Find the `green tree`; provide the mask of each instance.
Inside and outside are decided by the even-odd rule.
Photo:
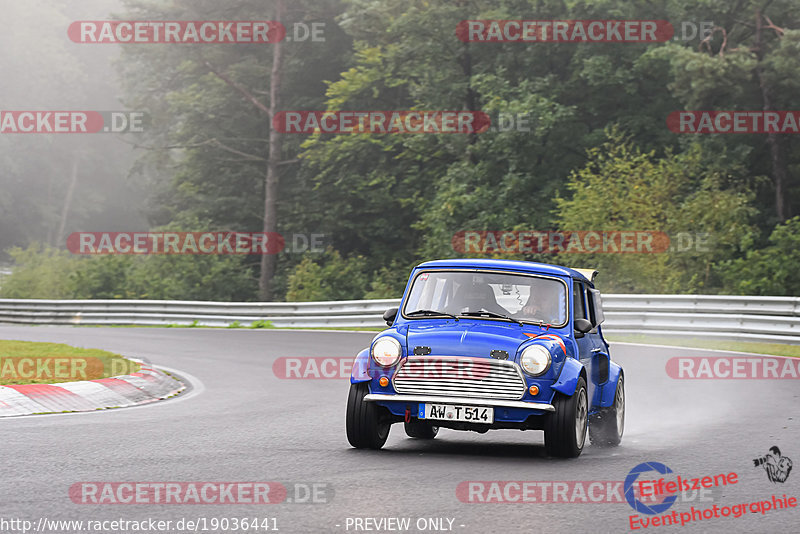
[[[671,43],[655,48],[641,58],[642,65],[666,62],[670,65],[669,88],[684,110],[791,110],[796,108],[796,96],[800,83],[800,4],[791,0],[765,2],[750,0],[732,3],[720,0],[705,0],[699,4],[690,1],[681,7],[684,17],[714,21],[713,32],[695,49]],[[797,168],[800,163],[797,136],[771,134],[699,136],[703,139],[683,139],[684,145],[700,142],[706,145],[709,155],[722,150],[753,171],[752,180],[743,185],[756,192],[762,227],[770,227],[777,221],[783,221],[800,210],[796,203],[798,188]],[[760,175],[771,176],[771,183],[757,179]]]
[[[304,170],[311,174],[320,203],[312,216],[337,230],[337,249],[364,254],[376,269],[389,255],[405,263],[417,258],[452,256],[451,237],[459,230],[507,229],[522,226],[544,230],[552,225],[553,200],[572,169],[585,164],[585,149],[602,141],[604,128],[613,121],[622,124],[650,150],[678,143],[666,129],[652,126],[677,105],[663,83],[670,69],[666,62],[636,63],[649,45],[551,43],[534,45],[515,43],[462,43],[454,32],[462,19],[663,18],[667,18],[664,5],[632,6],[625,2],[581,3],[470,0],[448,3],[389,0],[348,0],[340,25],[355,39],[355,64],[329,86],[327,109],[461,109],[485,111],[497,123],[500,116],[526,119],[525,130],[499,130],[468,136],[404,135],[373,135],[317,136],[305,143]]]
[[[776,296],[800,296],[800,283],[795,270],[800,260],[800,215],[776,226],[769,238],[769,245],[761,249],[748,251],[745,257],[721,262],[716,267],[720,277],[725,281],[726,293],[734,294]]]
[[[643,152],[617,129],[610,129],[607,142],[588,151],[589,160],[586,166],[571,175],[567,187],[571,195],[567,198],[556,198],[558,227],[563,231],[645,231],[662,232],[673,238],[682,233],[689,234],[694,245],[691,250],[676,250],[674,242],[669,251],[661,253],[619,254],[561,254],[558,261],[567,265],[597,268],[603,273],[600,280],[605,291],[659,293],[715,292],[720,282],[713,277],[713,264],[722,259],[733,257],[750,243],[755,231],[750,222],[754,212],[751,203],[752,195],[728,185],[733,179],[726,171],[706,166],[699,144],[682,154],[667,154],[659,159],[654,152]],[[698,248],[695,241],[698,235],[703,236],[702,245]]]
[[[294,302],[355,299],[362,298],[369,287],[369,280],[364,270],[364,258],[357,256],[345,258],[336,250],[329,249],[322,260],[315,261],[307,256],[297,265],[288,280],[287,300]]]
[[[325,23],[324,42],[282,42],[279,55],[275,46],[259,44],[150,45],[125,47],[120,65],[128,102],[139,109],[147,109],[154,118],[147,135],[148,153],[138,162],[137,173],[152,189],[149,215],[152,224],[161,225],[183,216],[192,216],[216,228],[237,231],[283,230],[292,212],[285,209],[301,202],[306,190],[296,184],[298,137],[277,138],[271,130],[270,115],[278,102],[285,109],[309,107],[323,100],[325,78],[336,76],[349,52],[349,40],[333,21],[339,10],[339,0],[293,1],[280,21],[291,33],[295,23]],[[145,2],[126,0],[126,18],[178,20],[260,20],[273,18],[282,0],[261,1],[247,0],[223,4],[216,2]],[[272,260],[264,262],[253,256],[247,268],[271,270]],[[262,297],[272,297],[272,287],[262,287]]]
[[[74,256],[69,253],[44,244],[34,243],[25,248],[15,247],[8,251],[15,264],[12,275],[4,277],[0,292],[0,297],[5,298],[20,299],[25,298],[58,299],[74,298],[77,288],[73,274],[79,267],[81,259]]]

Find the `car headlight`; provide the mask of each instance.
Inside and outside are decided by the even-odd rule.
[[[385,367],[390,367],[397,363],[401,354],[401,350],[400,343],[392,337],[387,336],[381,338],[372,345],[372,356],[376,363]]]
[[[520,363],[523,370],[527,373],[533,376],[538,376],[544,373],[548,370],[551,363],[551,355],[549,350],[540,345],[532,345],[524,350],[521,356]]]

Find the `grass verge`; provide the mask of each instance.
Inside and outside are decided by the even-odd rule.
[[[633,334],[609,334],[604,337],[611,343],[620,342],[675,346],[703,349],[725,350],[730,351],[774,355],[792,357],[800,357],[800,345],[796,345],[742,341],[730,341],[699,338],[677,338],[662,336],[657,336]]]
[[[140,370],[140,365],[121,356],[104,350],[79,348],[63,344],[5,340],[0,340],[0,385],[15,385],[55,383],[97,379],[131,373]]]

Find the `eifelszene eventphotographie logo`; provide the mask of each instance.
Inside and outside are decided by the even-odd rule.
[[[753,459],[754,467],[763,467],[767,474],[768,479],[774,483],[784,483],[787,479],[792,469],[792,461],[787,457],[781,455],[780,449],[776,446],[772,446],[766,455],[758,458]]]

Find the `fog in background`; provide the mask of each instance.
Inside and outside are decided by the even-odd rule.
[[[617,293],[799,295],[800,283],[792,267],[800,261],[800,137],[794,131],[702,135],[671,130],[667,118],[683,111],[797,111],[800,91],[800,4],[795,0],[692,1],[682,0],[575,2],[528,0],[164,0],[0,1],[5,28],[1,33],[0,110],[126,110],[148,114],[141,134],[0,134],[0,264],[13,264],[13,273],[0,282],[0,298],[121,298],[241,301],[262,300],[312,301],[397,297],[403,292],[410,267],[424,260],[462,256],[508,258],[598,269],[600,290]],[[65,238],[74,231],[146,231],[276,232],[288,237],[322,235],[326,246],[316,252],[289,246],[278,254],[73,254],[65,250]],[[460,135],[287,133],[271,128],[270,117],[294,110],[465,110],[485,113],[493,120],[490,130]],[[116,19],[131,20],[237,21],[279,20],[287,30],[286,39],[273,43],[77,44],[66,33],[72,21]],[[463,42],[455,31],[464,20],[668,20],[677,33],[663,42]],[[656,232],[676,244],[665,251],[635,254],[593,253],[589,250],[456,249],[453,238],[468,232],[602,232],[622,230]],[[298,31],[311,25],[321,28],[320,40]],[[501,117],[517,119],[516,127],[501,128]]]
[[[146,228],[147,224],[141,212],[142,188],[132,182],[129,175],[135,156],[131,141],[115,134],[0,134],[0,261],[8,260],[4,250],[11,246],[25,246],[35,240],[64,249],[66,237],[71,232],[85,230],[124,230]],[[72,20],[105,20],[121,5],[115,0],[83,0],[79,2],[54,0],[0,0],[0,12],[5,23],[0,38],[0,110],[29,111],[85,110],[90,111],[125,110],[113,61],[119,57],[119,45],[72,44],[67,35],[67,29]]]

